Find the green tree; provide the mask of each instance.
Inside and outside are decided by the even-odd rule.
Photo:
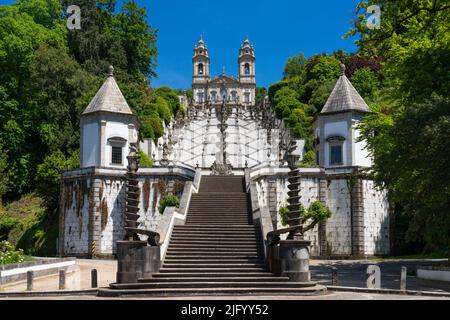
[[[356,70],[353,74],[351,80],[353,85],[358,92],[364,99],[369,100],[373,98],[374,91],[378,85],[378,80],[372,71],[368,67],[364,67]]]
[[[284,80],[295,77],[304,77],[306,76],[305,63],[305,59],[303,53],[299,53],[297,56],[289,57],[288,60],[285,65],[283,73],[283,78]]]
[[[315,79],[321,82],[331,81],[335,80],[339,77],[340,73],[340,66],[341,62],[337,58],[332,55],[328,56],[329,55],[318,55],[308,60],[307,71],[307,80]]]
[[[68,159],[60,150],[57,150],[45,158],[42,164],[38,165],[36,178],[37,186],[37,192],[44,200],[47,204],[49,208],[55,208],[58,200],[59,190],[59,183],[61,176],[61,171],[79,167],[80,162],[79,155],[79,151],[74,152]]]
[[[445,66],[450,64],[449,42],[450,36],[450,6],[447,1],[434,0],[414,1],[401,0],[393,1],[371,0],[359,3],[357,21],[348,36],[359,35],[358,43],[361,55],[382,57],[383,63],[383,88],[375,96],[374,113],[366,118],[363,124],[363,137],[367,139],[370,151],[374,159],[373,176],[388,189],[392,198],[403,212],[397,212],[396,216],[405,217],[408,231],[406,235],[408,241],[424,242],[426,250],[435,250],[449,247],[449,233],[448,170],[443,168],[443,164],[448,162],[447,139],[442,138],[448,135],[448,103],[450,83],[450,74]],[[380,29],[369,29],[365,22],[364,9],[370,5],[380,5],[383,13]]]
[[[1,207],[3,195],[7,192],[8,188],[8,178],[6,170],[7,168],[7,154],[6,149],[5,151],[1,145],[0,146],[0,207]]]
[[[264,87],[256,87],[256,95],[255,100],[257,105],[261,103],[262,103],[263,99],[266,97],[267,93],[267,89]]]

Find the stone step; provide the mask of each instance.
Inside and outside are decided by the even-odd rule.
[[[237,272],[241,273],[250,272],[259,272],[268,271],[264,268],[260,267],[227,267],[225,266],[221,268],[219,267],[201,268],[197,266],[198,267],[184,268],[174,268],[176,267],[170,268],[164,267],[159,270],[160,273],[167,273],[165,272],[174,273],[180,273],[191,272],[189,273],[197,272],[201,273],[208,272]]]
[[[217,277],[205,277],[201,276],[195,277],[166,277],[150,278],[146,278],[138,279],[138,283],[153,283],[182,282],[217,282],[263,282],[284,282],[290,279],[287,277],[253,276],[255,277],[241,276]]]
[[[185,273],[156,273],[152,274],[152,279],[167,278],[206,278],[210,279],[221,278],[225,278],[256,277],[260,277],[269,278],[273,277],[273,274],[269,272],[263,272],[247,272],[244,274],[237,272],[210,272],[196,273],[198,272],[192,273],[187,272]]]
[[[223,212],[217,211],[189,211],[187,215],[188,217],[190,216],[214,218],[219,217],[240,218],[249,218],[249,214],[247,211],[235,212],[231,212],[221,211]]]
[[[202,236],[201,240],[227,240],[231,241],[248,240],[262,239],[262,236],[258,233],[248,234],[250,233],[238,234],[234,235],[228,234],[222,234],[214,230],[210,230],[210,234]],[[182,236],[181,231],[173,231],[171,237],[171,239],[176,240],[198,240],[192,238],[190,233],[183,235]]]
[[[191,218],[193,219],[187,219],[186,222],[187,225],[194,224],[200,224],[209,225],[210,223],[214,223],[217,225],[227,225],[230,223],[245,225],[249,225],[249,222],[245,220],[240,220],[234,219],[228,220],[210,219],[212,220],[202,219],[197,219]]]
[[[173,256],[177,254],[184,255],[198,256],[199,255],[203,256],[208,255],[215,255],[234,256],[238,254],[247,257],[260,257],[264,256],[264,252],[261,250],[251,249],[231,249],[233,248],[228,249],[222,248],[224,249],[213,249],[209,248],[201,249],[195,249],[188,250],[185,248],[169,248],[167,252],[168,256]]]
[[[192,196],[193,198],[202,197],[225,197],[223,196],[232,197],[247,197],[247,193],[243,190],[239,190],[219,191],[211,191],[213,190],[208,191],[204,190],[197,193],[193,193]]]
[[[245,268],[264,268],[266,267],[264,263],[252,263],[248,262],[242,263],[224,263],[226,262],[218,263],[205,263],[201,265],[197,264],[185,263],[168,263],[164,262],[162,268],[190,268],[209,269],[213,269],[234,268],[238,269]]]
[[[191,250],[204,249],[215,249],[219,250],[224,249],[237,249],[235,250],[242,249],[244,250],[249,249],[256,249],[259,247],[256,243],[250,244],[242,244],[238,243],[232,244],[227,243],[213,244],[202,243],[200,244],[169,244],[168,250],[171,249],[186,248]]]
[[[213,288],[217,287],[224,288],[244,288],[253,286],[257,286],[259,288],[274,288],[278,286],[285,288],[300,288],[311,287],[312,284],[309,282],[290,282],[286,281],[270,282],[263,282],[265,281],[257,282],[252,281],[250,282],[238,281],[234,282],[228,281],[223,282],[215,281],[207,283],[208,282],[186,282],[159,282],[143,283],[119,284],[115,283],[110,285],[110,288],[117,289],[143,289],[166,288]]]
[[[218,251],[214,252],[206,252],[202,251],[198,252],[187,252],[184,250],[180,251],[168,252],[166,253],[165,258],[170,259],[177,259],[181,257],[198,258],[213,258],[230,259],[243,258],[247,259],[252,258],[264,258],[264,252],[240,252],[242,251],[234,252],[226,252],[228,251],[222,252]]]
[[[244,237],[256,237],[257,233],[253,231],[243,232],[237,232],[239,231],[234,232],[230,231],[231,232],[221,232],[216,230],[218,229],[214,229],[214,230],[197,231],[191,230],[193,231],[172,232],[172,236],[186,237],[191,238],[189,237],[195,238],[209,236],[217,235],[219,237],[237,238]]]
[[[98,289],[98,296],[103,297],[137,296],[141,295],[158,296],[194,295],[202,296],[203,295],[243,295],[247,296],[256,295],[309,295],[326,294],[326,287],[319,285],[308,287],[258,287],[255,283],[250,286],[239,288],[228,287],[190,288],[174,288],[152,289],[130,289],[126,290],[114,289]]]
[[[209,224],[213,223],[217,225],[230,224],[230,223],[244,225],[249,225],[250,221],[243,219],[209,219],[193,218],[190,218],[186,219],[186,225],[197,224],[209,225]]]
[[[256,228],[257,227],[253,225],[245,226],[246,227],[240,226],[230,225],[226,228],[231,229],[232,229],[236,227],[239,227],[239,229],[250,229],[255,230]],[[174,226],[174,230],[185,229],[191,229],[196,226],[188,226],[190,227],[183,225],[176,225],[178,226]],[[209,228],[214,228],[216,227],[212,224]],[[206,227],[202,226],[199,226],[199,228],[203,229]],[[224,227],[222,226],[220,226],[220,229],[224,229]]]
[[[208,215],[237,214],[243,214],[247,215],[251,212],[244,207],[234,208],[228,208],[227,206],[223,206],[219,208],[211,208],[210,206],[206,205],[204,207],[200,208],[189,208],[188,213],[196,213],[201,214]]]
[[[236,219],[231,218],[229,219],[211,218],[207,219],[201,218],[187,218],[186,221],[187,224],[193,224],[197,223],[202,224],[207,224],[209,225],[210,223],[221,224],[225,223],[226,224],[232,223],[239,224],[248,225],[249,221],[246,219]]]
[[[265,263],[264,259],[253,258],[253,259],[223,259],[218,258],[216,259],[212,259],[208,257],[203,259],[192,259],[192,257],[188,258],[182,258],[176,259],[172,258],[168,259],[166,258],[163,263],[171,263],[169,264],[178,263],[200,264],[217,263],[239,263],[252,263],[265,264]]]
[[[196,239],[182,240],[171,238],[170,241],[170,245],[183,245],[181,244],[190,245],[228,245],[228,246],[236,244],[255,245],[255,244],[257,240],[255,239],[248,239],[237,241],[232,239],[220,240],[214,240]]]

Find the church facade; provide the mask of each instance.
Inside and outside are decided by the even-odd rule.
[[[139,143],[140,149],[153,159],[154,167],[138,169],[140,196],[139,213],[141,226],[149,230],[157,230],[162,236],[162,256],[169,240],[173,225],[184,223],[192,194],[196,192],[202,176],[217,175],[233,175],[245,177],[246,189],[251,200],[252,214],[264,237],[268,232],[282,227],[279,209],[287,203],[289,189],[287,155],[292,153],[302,159],[304,141],[295,139],[282,120],[276,119],[267,98],[256,104],[255,95],[256,81],[254,48],[246,38],[239,51],[238,62],[239,71],[237,79],[223,74],[210,80],[209,50],[201,38],[194,50],[193,65],[192,102],[184,96],[179,99],[188,108],[186,117],[176,117],[165,127],[164,135],[155,142],[147,139],[137,141],[138,123],[121,92],[110,68],[105,82],[81,116],[81,161],[79,169],[63,172],[61,182],[59,251],[61,255],[93,257],[112,256],[116,253],[115,243],[123,238],[124,213],[126,205],[126,158],[131,143]],[[331,258],[359,257],[390,254],[390,218],[391,208],[386,191],[376,187],[365,172],[372,164],[363,141],[359,141],[357,123],[371,111],[346,76],[342,66],[341,74],[330,96],[314,124],[316,166],[299,168],[300,202],[305,208],[317,199],[330,208],[333,216],[308,232],[304,238],[311,240],[311,253],[312,257]],[[158,209],[161,198],[166,194],[179,196],[181,202],[180,209],[167,208],[162,215]],[[298,147],[292,151],[291,142]]]
[[[238,62],[238,76],[235,78],[224,73],[216,77],[210,78],[210,61],[209,50],[201,37],[194,49],[194,55],[192,59],[193,71],[193,76],[192,87],[194,100],[194,104],[199,105],[206,103],[212,104],[212,105],[225,103],[231,105],[241,104],[247,106],[255,106],[255,100],[256,87],[255,54],[254,49],[247,37],[239,49]]]

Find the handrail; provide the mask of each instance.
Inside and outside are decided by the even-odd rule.
[[[303,228],[302,225],[297,225],[291,227],[280,229],[275,230],[268,232],[266,237],[269,246],[275,246],[279,244],[280,239],[280,235],[285,233],[289,233],[288,238],[292,238],[290,237],[297,233],[301,233]]]

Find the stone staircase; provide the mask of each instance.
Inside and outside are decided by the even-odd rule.
[[[252,223],[250,216],[250,203],[246,192],[243,178],[238,176],[204,176],[201,181],[199,193],[192,195],[185,226],[174,226],[165,258],[161,269],[150,278],[139,279],[138,283],[128,284],[111,284],[110,289],[102,290],[101,295],[107,296],[144,294],[149,295],[190,295],[265,294],[281,293],[292,294],[316,294],[322,291],[320,286],[313,286],[309,283],[289,282],[287,277],[275,277],[266,269],[262,236]]]

